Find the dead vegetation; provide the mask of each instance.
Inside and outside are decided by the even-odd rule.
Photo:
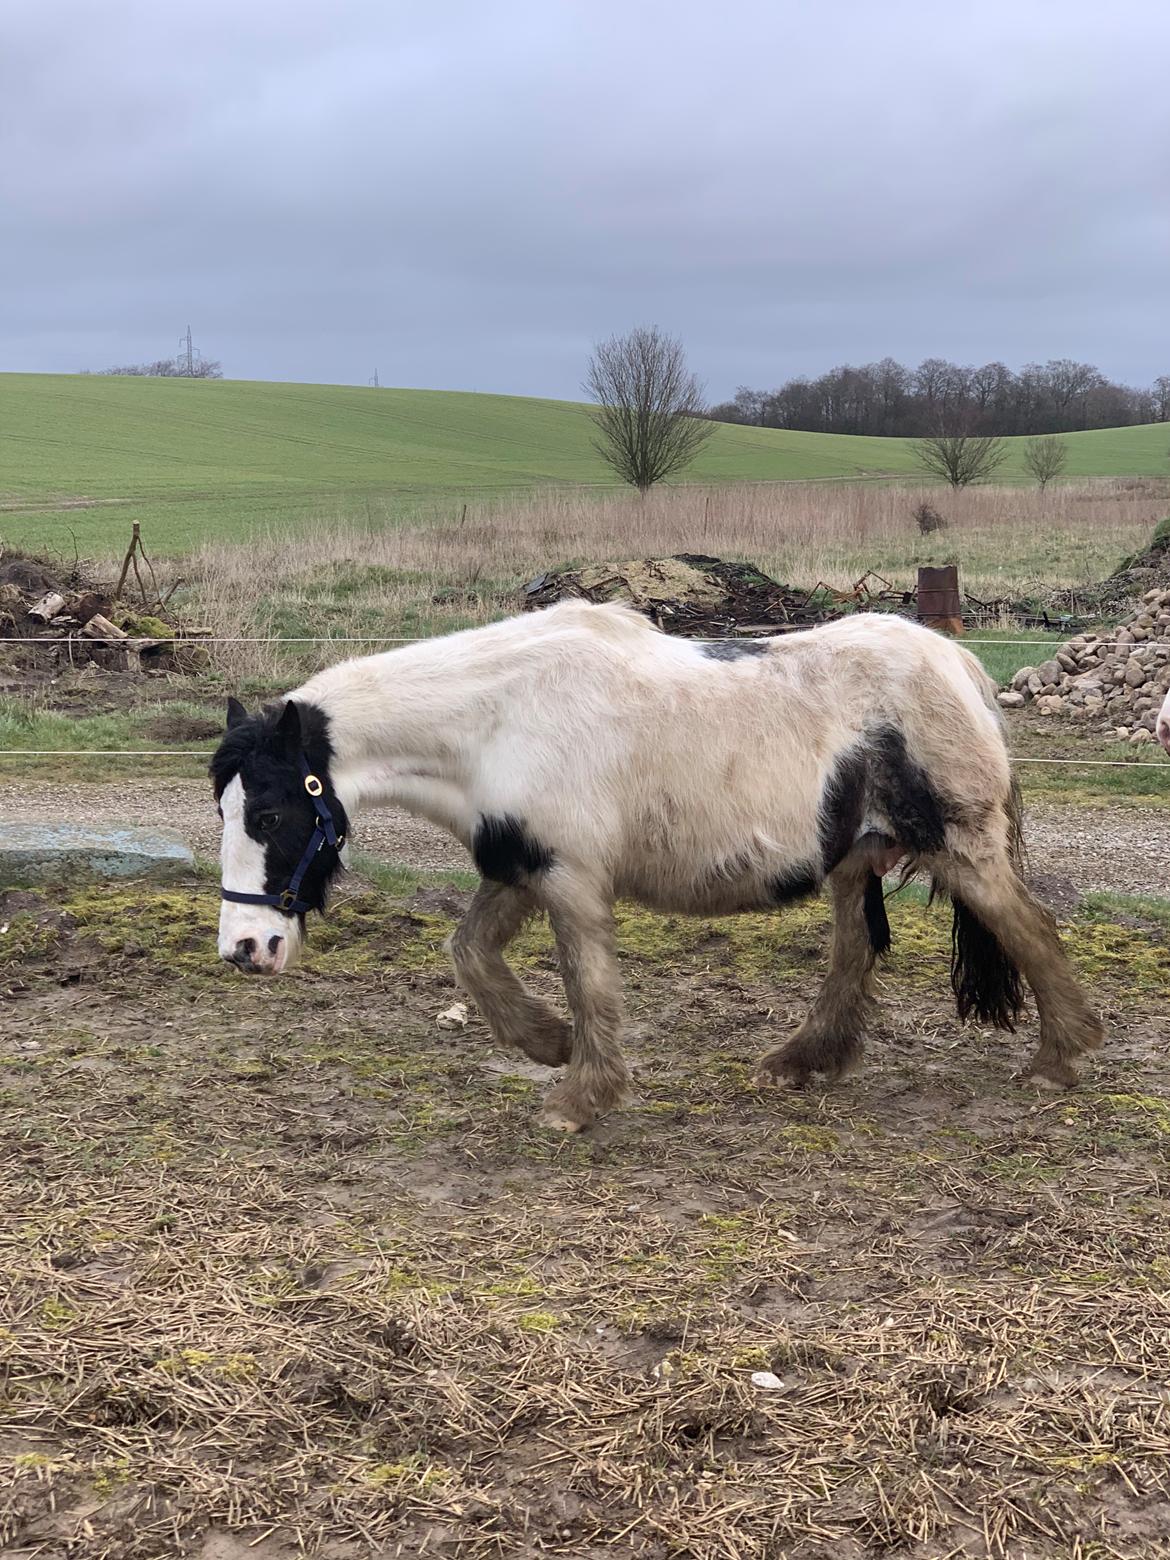
[[[582,1140],[551,1140],[534,1123],[542,1070],[489,1050],[482,1031],[436,1028],[453,995],[441,949],[445,914],[351,896],[316,936],[309,969],[290,980],[258,986],[213,963],[209,900],[134,888],[78,894],[50,911],[28,897],[3,904],[0,981],[7,1000],[0,1228],[0,1543],[8,1554],[123,1560],[163,1556],[416,1555],[813,1560],[1153,1556],[1170,1526],[1166,1165],[1170,1111],[1159,1055],[1170,989],[1166,947],[1157,928],[1082,921],[1071,930],[1074,954],[1110,1018],[1111,1041],[1093,1087],[1040,1103],[1009,1078],[1028,1041],[960,1030],[943,999],[947,927],[914,902],[897,908],[886,1020],[860,1077],[824,1096],[753,1092],[750,1065],[809,995],[825,937],[822,909],[712,923],[622,914],[620,939],[635,1026],[637,1100]],[[549,940],[535,929],[517,949],[534,985],[553,990]]]
[[[1153,481],[1109,481],[1051,486],[1045,492],[1017,487],[970,487],[947,496],[947,530],[923,538],[909,521],[916,504],[937,498],[937,489],[894,485],[790,483],[716,488],[654,489],[643,498],[565,490],[462,506],[453,515],[411,520],[376,514],[367,530],[322,525],[310,532],[272,534],[242,548],[217,543],[203,548],[191,565],[197,582],[190,610],[220,635],[362,637],[428,633],[480,623],[516,608],[523,583],[555,566],[692,553],[753,562],[770,577],[806,590],[818,581],[840,591],[874,569],[900,590],[912,587],[919,563],[959,562],[963,588],[980,598],[1046,599],[1108,576],[1123,555],[1147,544],[1152,526],[1165,513],[1170,485]],[[229,675],[270,681],[288,673],[290,651],[243,643],[217,649],[218,662]],[[308,669],[336,655],[327,648],[301,646],[298,663]]]

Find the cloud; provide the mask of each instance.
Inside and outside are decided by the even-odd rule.
[[[364,382],[376,364],[385,383],[576,396],[591,341],[638,323],[657,323],[680,335],[713,394],[888,353],[910,361],[933,353],[967,361],[1084,356],[1114,376],[1142,382],[1170,369],[1158,327],[1170,265],[1170,101],[1163,84],[1170,15],[1159,1],[991,1],[960,11],[915,0],[841,0],[815,7],[792,0],[736,0],[724,7],[609,0],[447,0],[417,8],[382,1],[156,0],[8,0],[0,27],[0,368],[60,371],[164,354],[190,319],[201,347],[233,376]]]

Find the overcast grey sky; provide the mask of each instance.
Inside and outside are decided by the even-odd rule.
[[[722,0],[412,0],[0,0],[0,369],[68,371],[167,355],[189,319],[197,342],[232,377],[364,382],[377,365],[383,383],[576,397],[592,341],[642,322],[680,335],[712,398],[846,361],[943,355],[967,362],[1079,356],[1132,383],[1170,372],[1170,12],[1167,0]]]

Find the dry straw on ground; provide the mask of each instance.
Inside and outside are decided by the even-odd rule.
[[[38,922],[10,909],[0,963],[7,1008],[0,1219],[0,1547],[14,1555],[92,1560],[319,1555],[606,1560],[943,1560],[1145,1560],[1170,1524],[1166,1160],[1170,1115],[1157,1054],[1170,986],[1155,930],[1080,924],[1073,945],[1110,1015],[1111,1041],[1096,1088],[1039,1104],[1009,1078],[1030,1040],[958,1031],[945,988],[946,924],[919,906],[897,907],[886,1017],[864,1074],[827,1094],[762,1094],[749,1088],[751,1062],[808,997],[824,947],[822,912],[704,924],[622,915],[620,940],[636,1026],[637,1100],[586,1138],[553,1141],[535,1123],[543,1077],[491,1049],[479,1024],[451,1034],[434,1023],[453,997],[440,948],[448,923],[418,902],[405,914],[372,897],[345,900],[298,979],[255,986],[216,966],[204,915],[187,892],[128,890],[54,904]],[[529,981],[551,992],[548,936],[528,934],[517,953]]]
[[[1143,546],[1167,507],[1170,485],[1153,481],[1117,480],[1053,486],[1045,492],[1010,486],[972,488],[955,494],[921,486],[799,483],[655,489],[646,498],[565,490],[455,507],[453,514],[416,520],[381,517],[363,531],[323,522],[313,530],[271,534],[244,546],[208,545],[197,557],[198,611],[221,633],[412,633],[482,622],[514,607],[519,583],[552,565],[694,552],[751,560],[781,581],[810,587],[819,580],[841,589],[871,568],[908,586],[919,562],[959,561],[965,587],[983,597],[1024,595],[1083,585],[1107,575],[1123,555]],[[261,651],[240,649],[231,668],[241,674],[272,675],[281,663]],[[923,538],[913,512],[928,497],[948,523],[945,531]]]

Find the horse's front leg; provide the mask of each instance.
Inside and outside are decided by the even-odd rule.
[[[447,945],[460,986],[473,998],[497,1043],[518,1048],[536,1062],[557,1067],[568,1061],[572,1042],[571,1026],[546,1002],[528,992],[503,957],[503,950],[536,908],[531,895],[524,889],[483,881]]]
[[[566,1074],[545,1099],[544,1118],[549,1125],[568,1131],[578,1131],[621,1103],[629,1090],[629,1073],[620,1049],[623,1009],[611,898],[594,884],[558,865],[540,886],[540,899],[549,912],[573,1023],[572,1055]]]

